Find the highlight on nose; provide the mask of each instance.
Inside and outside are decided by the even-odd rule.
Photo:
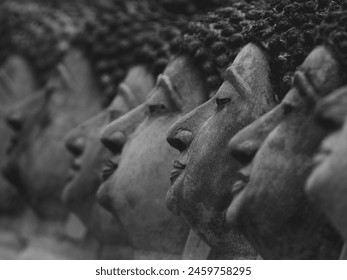
[[[101,141],[105,147],[109,149],[112,153],[117,154],[115,153],[120,153],[123,147],[126,142],[126,137],[125,133],[120,131],[116,131],[110,135],[108,135],[105,133],[104,132],[101,138]]]
[[[75,157],[82,155],[85,147],[85,140],[82,136],[78,136],[68,135],[68,136],[65,142],[65,145],[68,151],[70,151]]]
[[[179,131],[174,130],[170,130],[166,139],[169,144],[174,148],[180,151],[181,152],[187,148],[191,143],[194,137],[193,138],[193,133],[187,130],[177,130]]]

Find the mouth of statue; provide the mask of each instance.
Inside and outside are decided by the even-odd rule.
[[[170,177],[171,185],[173,185],[179,176],[182,174],[186,167],[186,164],[184,164],[176,160],[175,160],[173,164],[173,169],[171,171]]]
[[[327,147],[322,146],[317,153],[313,158],[313,167],[317,167],[323,163],[329,157],[331,153],[331,150]]]
[[[102,169],[102,179],[104,182],[108,180],[113,173],[118,169],[119,163],[119,157],[115,157],[117,158],[112,158],[106,161]]]
[[[67,183],[72,182],[75,177],[76,173],[78,173],[81,169],[81,162],[80,158],[76,158],[72,160],[69,171],[69,175],[68,178]]]
[[[232,185],[231,189],[232,199],[233,201],[245,188],[248,184],[250,179],[250,176],[242,171],[239,171],[237,175],[240,178]]]

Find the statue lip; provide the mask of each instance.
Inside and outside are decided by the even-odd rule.
[[[113,158],[105,162],[105,163],[102,169],[102,178],[104,182],[116,171],[120,163]]]
[[[80,171],[82,165],[80,159],[76,158],[77,159],[73,159],[71,162],[68,176],[67,183],[71,182],[75,177],[76,173]]]
[[[330,156],[331,152],[331,150],[327,147],[321,146],[319,150],[315,156],[313,158],[313,166],[316,167],[321,164]]]
[[[186,164],[184,164],[180,162],[177,160],[175,160],[173,164],[173,169],[172,169],[170,177],[171,185],[175,184],[174,183],[177,179],[183,172],[185,170]]]
[[[247,185],[250,179],[250,176],[246,174],[242,171],[239,171],[237,175],[238,175],[239,179],[239,180],[236,181],[231,188],[231,193],[233,197],[233,199],[242,192],[242,191]]]

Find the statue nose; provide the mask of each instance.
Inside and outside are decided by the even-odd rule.
[[[72,136],[68,137],[65,143],[68,150],[69,151],[76,157],[82,155],[85,148],[85,139],[81,136],[73,137],[75,136]]]
[[[180,130],[175,132],[174,130],[170,130],[167,137],[167,142],[174,148],[180,151],[181,152],[188,148],[192,141],[194,137],[193,138],[193,133],[187,130]]]
[[[19,131],[21,130],[23,126],[23,122],[24,118],[22,113],[18,111],[14,111],[8,113],[5,118],[6,122],[10,128],[11,128],[15,131]]]
[[[241,141],[237,134],[229,143],[229,149],[233,157],[237,159],[240,163],[245,164],[247,164],[251,162],[256,154],[258,150],[258,146],[256,141],[252,141],[251,139],[242,140]]]
[[[120,131],[116,131],[110,135],[103,135],[101,139],[102,142],[112,153],[117,154],[121,152],[123,147],[125,144],[127,139],[125,133]]]

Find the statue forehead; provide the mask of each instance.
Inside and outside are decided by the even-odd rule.
[[[182,73],[184,73],[184,76],[193,76],[197,70],[195,66],[190,58],[186,56],[178,56],[174,58],[173,58],[167,66],[162,74],[166,75],[172,79],[172,78],[182,76]]]
[[[227,72],[231,70],[235,70],[242,78],[250,84],[254,80],[254,76],[258,75],[260,70],[268,72],[270,71],[268,60],[265,52],[260,48],[254,44],[250,43],[243,48],[237,56],[232,64],[228,67]],[[250,76],[249,73],[253,73],[253,76]]]
[[[310,82],[320,96],[324,96],[337,86],[341,85],[341,81],[340,68],[339,64],[334,57],[331,51],[329,51],[325,46],[319,46],[314,49],[308,56],[302,65],[300,71],[304,73],[306,77]]]

